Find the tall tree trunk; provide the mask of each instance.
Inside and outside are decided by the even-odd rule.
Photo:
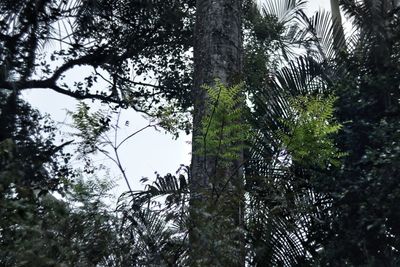
[[[191,200],[189,238],[191,251],[190,256],[191,266],[244,266],[244,254],[243,235],[237,230],[243,227],[242,197],[231,199],[222,199],[226,196],[216,198],[210,191],[214,190],[215,181],[210,179],[225,179],[229,176],[234,189],[238,195],[242,194],[242,174],[240,166],[241,162],[233,162],[229,168],[221,169],[215,169],[214,159],[197,152],[201,149],[195,138],[202,135],[202,122],[206,112],[208,97],[206,92],[201,86],[206,85],[213,86],[217,78],[226,86],[234,85],[241,80],[242,64],[242,49],[241,16],[242,0],[197,0],[194,48],[194,84],[193,93],[194,101],[193,124],[192,159],[191,170]],[[215,210],[223,211],[223,215],[234,223],[224,228],[223,232],[218,232],[219,227],[214,220],[216,216],[221,214],[213,214]],[[220,238],[227,238],[229,244],[225,244]],[[239,233],[230,237],[235,230]],[[220,204],[226,200],[229,204]]]
[[[336,54],[339,54],[342,50],[346,50],[346,45],[345,38],[342,21],[339,4],[339,0],[332,0],[330,1],[331,7],[332,21],[333,25],[334,43],[334,47],[336,51]]]

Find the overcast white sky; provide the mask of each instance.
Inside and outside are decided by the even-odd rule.
[[[187,143],[191,138],[183,133],[178,140],[173,140],[171,135],[156,131],[152,129],[148,129],[135,136],[121,148],[121,160],[125,168],[133,190],[143,188],[139,181],[143,177],[147,177],[152,181],[155,177],[154,173],[156,171],[162,175],[169,172],[173,173],[179,168],[180,164],[184,164],[188,165],[190,162],[190,144]],[[66,120],[66,110],[75,110],[77,102],[71,98],[61,95],[50,90],[42,90],[34,89],[23,93],[23,95],[32,105],[44,113],[49,113],[55,122],[62,122]],[[141,115],[129,110],[122,112],[121,121],[130,120],[130,127],[124,127],[121,131],[127,135],[149,124]],[[308,11],[309,15],[321,8],[329,10],[329,0],[310,0]],[[118,170],[114,167],[113,163],[103,157],[99,157],[98,162],[102,163],[111,168],[112,175],[116,176],[120,176]],[[126,185],[123,180],[118,181],[119,186],[115,191],[116,195],[127,190]],[[68,77],[72,80],[82,78],[79,71],[72,71]]]
[[[309,9],[308,7],[309,14],[311,14],[316,11],[320,8],[327,10],[330,10],[330,0],[309,0]]]

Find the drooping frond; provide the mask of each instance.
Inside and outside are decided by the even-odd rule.
[[[138,266],[171,266],[178,264],[185,267],[188,256],[188,231],[188,185],[187,178],[182,174],[175,176],[170,173],[165,176],[157,175],[156,180],[152,183],[147,185],[143,191],[132,192],[128,192],[122,195],[118,202],[117,211],[121,214],[123,222],[121,229],[121,234],[129,234],[132,241],[135,244],[133,253],[137,254]]]
[[[309,55],[311,55],[317,60],[321,62],[329,62],[335,59],[339,56],[339,53],[346,51],[346,38],[343,34],[342,27],[344,26],[336,24],[339,22],[333,22],[331,13],[323,10],[320,10],[311,17],[307,17],[304,13],[301,14],[302,18],[301,22],[304,29],[302,38],[308,39],[312,45],[308,46],[308,51]]]
[[[152,183],[146,185],[145,189],[143,190],[132,192],[127,192],[123,194],[120,198],[119,202],[123,206],[129,205],[134,209],[140,209],[144,207],[150,207],[154,205],[154,204],[158,205],[157,197],[165,201],[164,205],[168,208],[173,208],[177,206],[185,206],[189,192],[188,189],[188,178],[184,174],[180,173],[176,176],[169,173],[164,176],[157,174],[156,180]],[[188,175],[188,167],[183,166],[177,172],[183,171]]]
[[[249,262],[253,267],[267,264],[273,266],[306,266],[315,263],[317,251],[321,245],[314,241],[311,235],[311,228],[317,227],[319,219],[324,217],[329,206],[329,197],[316,192],[309,182],[309,174],[300,167],[294,165],[287,151],[282,148],[282,141],[276,133],[280,131],[286,132],[288,129],[284,122],[285,118],[289,118],[292,111],[292,97],[325,95],[329,94],[330,79],[326,72],[325,66],[311,57],[299,57],[275,72],[266,87],[252,91],[253,104],[252,109],[251,124],[253,128],[253,134],[247,154],[248,161],[246,167],[246,188],[249,212],[250,216],[246,220],[250,230],[249,237],[253,252]]]

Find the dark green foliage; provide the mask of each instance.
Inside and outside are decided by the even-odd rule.
[[[21,90],[33,88],[46,88],[79,99],[95,99],[147,112],[158,105],[161,100],[177,101],[184,110],[192,104],[188,94],[191,84],[190,57],[185,54],[192,46],[192,26],[194,1],[179,1],[105,0],[83,1],[46,0],[40,1],[26,0],[24,1],[3,1],[0,5],[0,35],[1,53],[0,64],[1,68],[0,87],[9,90]],[[86,75],[72,85],[64,82],[63,77],[68,70],[90,66],[90,71],[85,70]],[[100,80],[107,85],[100,87],[98,83]]]
[[[355,34],[343,44],[334,43],[337,39],[328,13],[321,12],[308,19],[302,11],[304,1],[269,1],[261,13],[252,3],[246,2],[244,94],[239,86],[227,88],[217,82],[215,88],[206,88],[210,97],[209,111],[205,117],[200,143],[204,144],[199,153],[207,154],[214,164],[228,169],[237,158],[236,152],[245,148],[245,228],[231,230],[235,218],[226,217],[227,210],[242,205],[242,198],[232,194],[230,177],[211,177],[214,181],[204,194],[213,201],[199,212],[202,222],[189,221],[190,172],[158,177],[141,192],[130,191],[121,196],[115,212],[103,203],[112,184],[96,177],[98,168],[93,168],[94,178],[85,177],[87,173],[71,169],[71,155],[63,151],[70,141],[56,146],[55,129],[47,116],[42,116],[18,98],[18,91],[34,87],[52,89],[79,99],[89,98],[149,112],[165,120],[158,124],[170,130],[177,122],[175,111],[192,105],[188,95],[190,67],[184,54],[191,47],[193,1],[55,1],[1,1],[0,6],[0,95],[0,266],[186,266],[190,263],[188,229],[203,229],[199,235],[208,252],[197,263],[204,266],[226,266],[238,259],[225,257],[238,247],[232,240],[240,233],[246,235],[247,263],[252,266],[398,266],[400,262],[400,168],[400,24],[398,10],[384,8],[384,1],[341,1],[342,9],[353,19]],[[81,103],[74,117],[83,152],[88,155],[101,147],[101,136],[113,127],[108,112],[90,113],[88,105]],[[61,84],[61,77],[66,71],[81,65],[92,66],[97,70],[73,86]],[[96,80],[106,73],[109,88],[97,88]],[[159,82],[155,85],[131,79],[150,75]],[[154,110],[160,100],[171,100],[172,106]],[[246,114],[241,106],[245,95],[251,106]],[[54,44],[51,55],[44,57],[44,46]],[[71,38],[60,38],[60,24]],[[51,69],[50,60],[60,68]]]
[[[327,252],[327,261],[331,262],[333,258],[341,258],[340,264],[380,266],[384,265],[395,266],[399,264],[399,224],[399,209],[396,203],[400,200],[399,189],[399,128],[400,108],[398,99],[400,95],[399,86],[400,82],[399,61],[400,25],[396,12],[388,10],[386,14],[381,1],[377,1],[377,9],[373,9],[367,5],[352,5],[345,2],[343,6],[354,19],[360,28],[361,34],[358,44],[351,53],[343,59],[345,72],[335,84],[339,96],[337,117],[344,122],[344,131],[339,135],[338,140],[341,148],[347,151],[348,155],[341,172],[336,175],[336,181],[323,189],[331,192],[337,205],[335,210],[336,218],[332,223],[334,235],[330,236]]]
[[[253,135],[250,141],[249,148],[245,156],[247,160],[245,172],[246,182],[245,188],[248,195],[248,210],[246,218],[247,234],[250,248],[248,261],[251,266],[309,266],[316,262],[320,245],[309,229],[318,224],[322,220],[329,205],[329,199],[326,195],[315,192],[310,172],[305,170],[304,166],[314,165],[308,159],[319,160],[312,157],[314,150],[308,150],[313,144],[307,142],[308,148],[300,146],[303,152],[307,151],[309,158],[303,162],[297,155],[298,160],[291,161],[288,156],[288,150],[282,148],[285,137],[295,136],[299,143],[311,137],[316,145],[319,141],[313,137],[311,132],[306,131],[302,137],[295,133],[295,123],[301,116],[311,118],[315,122],[322,118],[317,110],[313,112],[318,118],[309,117],[298,100],[297,112],[293,105],[293,99],[316,99],[318,95],[323,98],[327,85],[324,79],[324,69],[314,58],[301,56],[294,58],[296,53],[289,55],[291,44],[301,44],[304,50],[315,46],[313,39],[302,39],[302,36],[307,36],[308,30],[303,28],[301,1],[272,1],[267,9],[269,14],[274,11],[279,21],[285,22],[290,31],[281,31],[277,41],[271,40],[263,50],[268,51],[280,47],[282,55],[278,61],[272,57],[264,57],[264,69],[269,71],[263,75],[263,82],[252,79],[247,80],[252,102],[252,112],[249,117],[249,121],[253,129]],[[312,132],[318,132],[318,127],[311,127]],[[290,149],[296,156],[298,146],[296,149]],[[319,108],[324,109],[323,104],[318,104]],[[328,116],[332,116],[332,105]],[[305,52],[298,48],[299,53]],[[292,146],[287,141],[286,146]],[[302,126],[313,124],[306,123]],[[280,63],[284,66],[279,68]],[[305,163],[302,168],[301,163]]]
[[[7,266],[53,266],[57,264],[72,266],[94,266],[106,260],[113,252],[116,233],[113,218],[108,213],[101,202],[92,195],[78,197],[71,195],[71,203],[58,199],[48,194],[31,200],[23,199],[15,200],[7,205],[8,217],[2,217],[7,219],[8,227],[3,228],[2,243],[2,265]],[[11,210],[17,206],[19,216]],[[96,190],[92,184],[87,190]],[[103,192],[97,192],[102,196]],[[82,190],[77,194],[82,194]]]
[[[50,190],[55,191],[62,190],[62,178],[71,176],[71,171],[66,164],[70,160],[70,155],[62,153],[62,149],[68,142],[57,147],[54,143],[55,137],[55,128],[48,117],[40,115],[38,111],[32,110],[30,106],[18,98],[13,94],[9,95],[3,94],[5,100],[0,107],[1,137],[0,143],[1,149],[1,163],[0,173],[2,185],[1,189],[4,194],[11,194],[15,189],[17,194],[21,190],[27,196],[33,195],[33,190],[38,190],[38,193],[44,193]]]
[[[186,175],[188,172],[188,167],[183,167],[178,170],[178,175],[167,174],[164,177],[157,174],[157,178],[154,182],[147,185],[145,190],[137,192],[128,192],[121,196],[118,203],[117,211],[121,219],[121,233],[129,236],[130,244],[134,244],[131,248],[130,254],[135,256],[134,266],[188,266],[188,219],[189,197],[188,183]]]
[[[4,100],[0,107],[0,116],[2,135],[0,142],[0,210],[1,217],[0,228],[1,264],[7,266],[20,266],[23,262],[29,263],[34,255],[38,255],[38,261],[43,263],[44,267],[47,260],[37,253],[41,250],[38,243],[43,235],[43,217],[52,216],[52,208],[59,211],[60,207],[53,206],[47,214],[46,209],[38,200],[44,198],[50,191],[64,193],[67,179],[73,174],[66,164],[71,156],[62,153],[62,146],[54,146],[54,127],[47,118],[43,118],[37,111],[31,109],[29,105],[20,100],[14,95],[1,94]],[[39,243],[45,245],[45,241]]]
[[[251,195],[249,220],[255,232],[249,235],[254,246],[254,265],[269,262],[273,265],[306,266],[313,264],[328,266],[397,266],[399,261],[398,224],[394,223],[400,219],[398,210],[399,192],[398,154],[399,86],[399,53],[398,49],[399,35],[399,24],[397,11],[384,8],[383,1],[367,1],[365,5],[360,2],[343,1],[342,6],[355,22],[359,34],[347,39],[347,51],[339,44],[333,44],[333,31],[327,15],[319,14],[304,22],[309,28],[312,43],[307,48],[309,57],[296,60],[275,74],[275,80],[255,94],[254,117],[251,121],[258,130],[249,157],[247,189]],[[295,161],[289,164],[279,160],[282,156],[274,132],[284,132],[288,130],[279,118],[290,118],[290,106],[287,99],[294,96],[330,95],[333,91],[337,97],[335,117],[343,127],[334,139],[338,150],[346,153],[334,169],[313,166],[313,156],[318,160],[320,151],[317,147],[305,165]],[[295,154],[312,145],[308,142],[305,146],[296,147]],[[370,2],[377,5],[371,8]]]
[[[77,266],[90,266],[111,261],[116,266],[126,266],[121,260],[128,262],[125,254],[121,255],[127,241],[123,239],[117,239],[117,219],[104,204],[103,200],[110,187],[109,183],[99,182],[84,183],[79,176],[77,171],[73,170],[69,164],[71,157],[69,153],[63,152],[65,146],[71,143],[70,141],[58,146],[55,145],[55,127],[47,116],[42,116],[23,101],[12,95],[3,94],[0,110],[1,131],[2,137],[0,143],[0,266],[52,266],[56,265]]]

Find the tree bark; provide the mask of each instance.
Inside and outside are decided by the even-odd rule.
[[[202,122],[206,112],[208,97],[206,92],[201,86],[206,85],[213,86],[217,78],[225,85],[229,86],[239,83],[241,79],[242,67],[242,46],[241,17],[242,0],[197,0],[195,32],[194,37],[194,82],[193,95],[194,101],[193,124],[192,159],[191,168],[191,199],[189,235],[190,247],[190,258],[191,266],[244,266],[244,243],[242,234],[235,234],[231,241],[235,248],[227,252],[227,248],[215,246],[215,244],[221,244],[219,236],[227,236],[237,229],[241,229],[243,225],[243,201],[241,196],[243,179],[240,160],[231,164],[227,169],[216,170],[212,158],[199,154],[200,146],[194,139],[202,134]],[[231,179],[231,187],[240,198],[228,199],[229,204],[220,204],[225,196],[216,198],[209,192],[213,190],[213,184],[210,177],[214,180],[217,173],[221,179]],[[221,233],[215,232],[219,225],[214,225],[213,205],[218,205],[222,209],[227,219],[231,219],[234,223]],[[217,253],[220,248],[225,253]],[[207,212],[212,218],[207,219]]]

